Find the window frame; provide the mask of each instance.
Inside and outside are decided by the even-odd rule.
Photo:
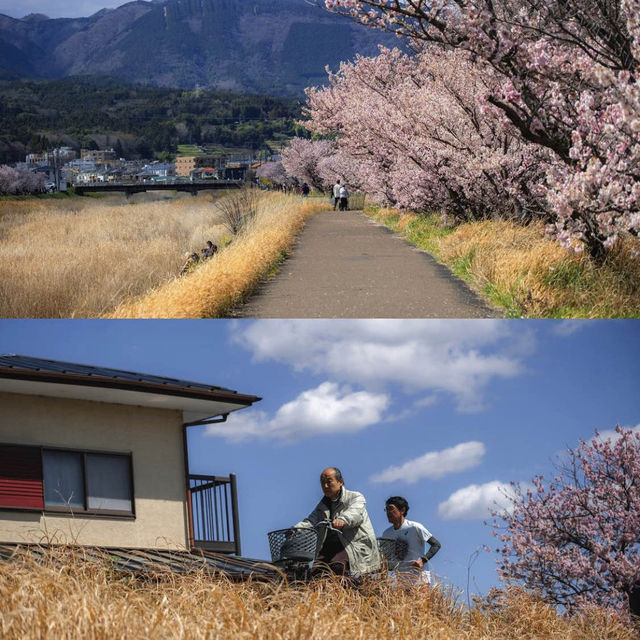
[[[0,506],[1,511],[41,512],[45,514],[66,515],[78,515],[96,517],[114,517],[128,519],[136,519],[135,492],[133,470],[133,452],[95,450],[91,449],[33,445],[2,442],[0,448],[6,446],[22,447],[39,449],[41,461],[41,472],[42,496],[44,507],[43,509],[31,507],[9,506]],[[102,455],[116,457],[124,457],[128,459],[129,482],[129,488],[131,499],[131,510],[97,509],[87,507],[89,498],[88,492],[87,455]],[[83,488],[84,494],[84,507],[58,506],[48,506],[45,501],[45,484],[44,451],[56,451],[79,454],[81,455]]]

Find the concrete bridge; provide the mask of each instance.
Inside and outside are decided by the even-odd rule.
[[[243,180],[209,180],[205,181],[176,181],[160,182],[148,181],[126,182],[98,182],[74,185],[75,194],[83,195],[89,192],[96,192],[100,193],[113,192],[124,192],[128,198],[134,194],[149,191],[179,191],[188,192],[195,196],[199,190],[237,189],[242,187],[244,183]]]

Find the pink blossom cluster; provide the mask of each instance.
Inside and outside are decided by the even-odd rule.
[[[300,184],[306,182],[311,186],[320,191],[330,191],[338,178],[353,191],[362,187],[359,176],[350,157],[342,153],[335,143],[325,140],[310,140],[302,138],[295,138],[282,151],[282,166],[287,178]]]
[[[277,184],[286,184],[291,181],[281,161],[274,161],[272,162],[267,162],[258,167],[256,174],[258,177],[263,178]]]
[[[381,202],[416,210],[445,210],[460,220],[518,215],[530,217],[544,214],[544,192],[536,186],[554,158],[549,150],[524,143],[512,127],[501,125],[499,111],[485,100],[478,99],[487,92],[487,79],[470,60],[467,52],[455,50],[425,50],[414,56],[383,48],[375,58],[358,57],[354,63],[343,63],[337,73],[330,76],[330,87],[309,90],[306,126],[317,135],[336,134],[335,146],[356,182],[375,199]]]
[[[476,100],[495,109],[493,121],[509,136],[517,135],[523,145],[552,152],[554,160],[549,161],[543,153],[538,180],[527,187],[537,198],[543,195],[550,229],[565,246],[587,251],[600,260],[621,234],[638,235],[640,220],[640,119],[638,77],[640,30],[640,0],[410,0],[325,0],[328,8],[370,25],[389,30],[409,39],[415,47],[426,46],[429,55],[438,59],[452,50],[464,51],[482,82],[475,82]],[[427,76],[418,81],[428,85]],[[422,183],[415,188],[424,191]]]
[[[42,173],[35,173],[25,169],[19,169],[13,168],[7,165],[0,165],[0,194],[24,194],[37,193],[45,191],[46,176]]]
[[[299,183],[306,183],[314,189],[322,191],[331,183],[331,178],[327,179],[322,167],[327,160],[334,152],[334,144],[327,140],[313,141],[302,138],[294,138],[283,150],[281,155],[283,167],[287,175]]]
[[[501,519],[495,521],[496,535],[501,539],[499,573],[506,581],[520,581],[543,594],[552,601],[569,609],[581,609],[593,604],[614,608],[624,615],[629,614],[629,593],[640,584],[640,433],[617,427],[615,438],[595,438],[568,450],[568,462],[553,481],[546,482],[542,476],[534,478],[530,489],[515,488],[511,499],[513,510],[495,515]]]

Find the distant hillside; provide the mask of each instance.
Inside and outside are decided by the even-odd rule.
[[[115,148],[121,155],[151,157],[157,152],[176,152],[178,144],[202,144],[259,150],[270,141],[287,139],[296,133],[296,119],[300,117],[300,100],[293,98],[280,98],[215,91],[174,89],[127,85],[116,79],[75,77],[50,81],[34,80],[0,81],[0,164],[24,160],[25,153],[41,151],[54,145],[93,148]]]
[[[302,0],[171,0],[150,2],[135,0],[116,9],[101,11],[90,17],[73,19],[49,19],[41,15],[31,15],[19,20],[0,14],[0,78],[25,77],[58,78],[74,75],[105,75],[157,86],[191,88],[200,87],[241,92],[267,93],[273,95],[300,95],[305,87],[324,83],[326,79],[325,65],[336,69],[340,61],[353,58],[358,53],[374,55],[380,42],[395,45],[398,41],[391,36],[353,23]]]

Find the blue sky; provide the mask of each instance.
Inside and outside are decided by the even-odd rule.
[[[192,473],[238,475],[243,555],[268,559],[267,531],[288,526],[308,514],[321,496],[318,477],[324,466],[340,466],[349,488],[364,492],[377,534],[388,526],[383,513],[384,500],[391,495],[405,495],[411,506],[410,517],[422,522],[443,544],[430,568],[444,581],[464,591],[469,567],[471,592],[484,593],[495,583],[495,554],[475,551],[486,545],[496,547],[490,528],[482,523],[508,481],[528,482],[536,474],[553,474],[553,457],[599,430],[640,425],[640,323],[636,321],[274,320],[162,321],[0,320],[0,351],[159,374],[215,384],[263,397],[255,406],[232,415],[226,424],[192,429],[189,442]]]
[[[0,0],[0,13],[16,18],[20,18],[32,13],[42,13],[52,18],[67,17],[87,17],[104,8],[115,8],[127,3],[123,0],[70,0],[25,0]]]

